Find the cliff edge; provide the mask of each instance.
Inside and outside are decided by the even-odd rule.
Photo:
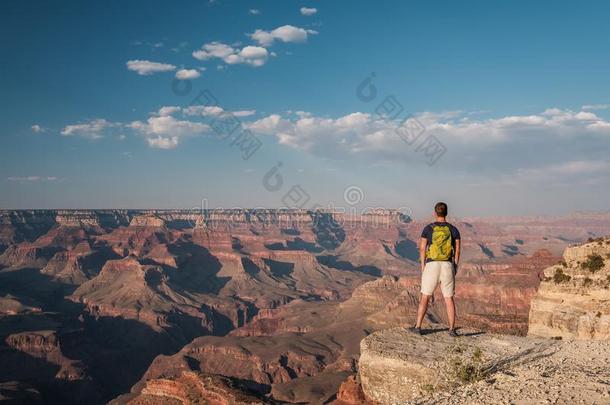
[[[566,248],[560,263],[544,270],[545,277],[531,303],[529,318],[529,335],[550,338],[564,338],[603,340],[610,339],[610,237],[594,239],[584,244]]]
[[[469,334],[452,340],[444,330],[431,329],[425,336],[414,335],[401,327],[373,333],[361,342],[361,354],[358,374],[365,400],[351,403],[388,405],[401,404],[558,404],[565,403],[606,404],[610,401],[610,341],[573,341],[487,334]]]

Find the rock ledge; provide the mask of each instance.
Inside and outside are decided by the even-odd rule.
[[[472,331],[463,331],[464,335],[458,338],[451,338],[443,329],[431,329],[423,336],[416,335],[402,328],[396,328],[374,333],[361,341],[361,356],[359,362],[359,375],[363,391],[367,399],[382,404],[398,404],[406,401],[429,396],[431,392],[446,391],[454,388],[460,383],[452,373],[450,364],[452,359],[461,359],[466,362],[476,348],[481,350],[481,369],[491,373],[509,366],[528,363],[540,357],[549,355],[556,351],[559,343],[552,340],[482,334]]]

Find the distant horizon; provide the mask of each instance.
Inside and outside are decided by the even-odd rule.
[[[572,211],[556,214],[536,214],[514,215],[460,215],[456,216],[449,214],[447,218],[460,220],[479,219],[500,219],[523,218],[548,218],[565,217],[581,215],[610,215],[610,210],[591,211],[585,210],[579,211]],[[193,213],[197,214],[196,210],[185,208],[0,208],[0,212],[15,211],[46,211],[50,212],[61,211],[140,211],[175,212]],[[330,211],[326,208],[318,208],[314,209],[302,208],[281,208],[253,207],[213,207],[204,209],[204,211],[227,210],[264,211],[302,211],[311,212],[316,210],[335,213],[358,216],[359,215],[370,214],[373,212],[364,212],[358,209],[350,211]],[[405,214],[412,219],[418,221],[433,218],[433,212],[428,215],[413,215]],[[367,207],[367,208],[402,212],[399,208],[385,207]]]

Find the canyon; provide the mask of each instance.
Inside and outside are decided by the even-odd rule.
[[[393,210],[379,210],[353,215],[323,211],[221,209],[198,212],[179,210],[0,210],[0,377],[6,395],[66,403],[184,403],[195,396],[211,403],[323,403],[361,395],[349,382],[357,372],[361,341],[374,332],[413,323],[419,295],[418,239],[425,223]],[[581,213],[558,217],[460,218],[451,221],[462,231],[463,259],[459,269],[456,298],[461,325],[479,330],[523,336],[529,334],[567,336],[563,325],[584,324],[582,311],[595,325],[593,334],[602,338],[608,334],[602,299],[593,307],[584,309],[575,299],[568,303],[574,316],[553,315],[553,295],[569,290],[568,284],[549,285],[566,247],[605,235],[610,227],[610,213]],[[582,284],[576,262],[589,260],[568,249],[564,255],[565,275]],[[437,324],[446,319],[441,295],[436,295],[426,321]],[[595,291],[603,289],[604,269],[589,278]],[[534,317],[540,326],[531,327]]]

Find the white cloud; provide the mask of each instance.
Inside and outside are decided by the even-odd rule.
[[[218,41],[206,43],[199,49],[192,52],[192,56],[197,59],[203,61],[218,59],[229,65],[242,64],[246,64],[256,67],[263,66],[267,61],[270,56],[274,57],[278,55],[274,52],[269,52],[266,48],[270,47],[276,41],[295,43],[306,42],[309,35],[317,34],[317,31],[297,27],[290,25],[285,25],[270,31],[258,29],[253,33],[249,35],[251,39],[258,43],[259,46],[248,45],[241,48],[239,44],[234,44],[230,45]],[[217,69],[222,70],[223,66],[218,64]]]
[[[509,116],[484,120],[472,120],[467,118],[451,119],[443,119],[425,112],[418,117],[428,131],[442,137],[460,142],[468,142],[475,141],[487,144],[512,140],[523,137],[530,137],[535,135],[572,136],[587,133],[610,133],[608,123],[593,113],[585,111],[573,111],[565,109],[551,108],[539,114],[516,116]]]
[[[561,162],[516,169],[511,174],[501,175],[493,181],[498,185],[513,186],[526,184],[551,186],[565,186],[577,184],[595,184],[604,182],[608,180],[610,172],[610,162],[605,160],[586,160],[572,160]]]
[[[170,64],[154,62],[149,61],[145,60],[131,60],[126,63],[126,65],[129,70],[134,71],[140,75],[151,75],[155,73],[162,72],[172,71],[176,69],[176,66]]]
[[[250,35],[251,39],[258,42],[261,46],[267,47],[272,45],[274,41],[274,39],[273,35],[269,32],[263,30],[257,29],[254,33]]]
[[[186,115],[193,116],[219,116],[226,113],[232,114],[237,117],[247,117],[255,114],[257,110],[248,110],[228,111],[218,106],[207,106],[195,105],[184,108],[183,111]]]
[[[41,182],[46,181],[50,182],[59,180],[58,179],[58,178],[54,176],[34,176],[16,177],[12,176],[7,178],[8,181],[25,182]]]
[[[222,60],[228,64],[246,64],[257,67],[261,66],[265,64],[269,55],[267,50],[265,48],[256,46],[247,46],[241,49],[219,42],[212,42],[203,45],[201,49],[197,50],[192,53],[193,57],[199,60],[208,60],[216,58]]]
[[[231,55],[225,62],[229,64],[239,64],[243,63],[251,65],[257,67],[264,65],[266,63],[268,56],[268,52],[265,48],[254,46],[246,46],[236,55]]]
[[[444,144],[448,151],[442,162],[457,172],[467,172],[514,179],[525,182],[529,179],[544,181],[543,171],[550,174],[551,178],[607,173],[609,166],[606,156],[610,155],[610,123],[591,111],[551,108],[535,114],[474,119],[473,115],[463,111],[423,112],[415,116],[425,129],[424,134],[414,144],[407,144],[399,134],[406,129],[399,120],[391,120],[368,112],[356,112],[337,117],[316,116],[306,111],[290,111],[280,114],[272,114],[259,119],[249,118],[256,114],[255,110],[225,110],[218,106],[163,106],[144,121],[135,121],[127,125],[99,119],[66,126],[61,133],[65,136],[81,136],[93,139],[101,138],[109,129],[132,130],[144,137],[151,147],[167,149],[175,148],[187,137],[210,133],[210,127],[200,119],[204,117],[215,117],[228,113],[240,118],[244,126],[261,135],[271,136],[280,144],[325,158],[342,160],[353,158],[373,162],[425,162],[423,156],[416,156],[417,145],[431,134]]]
[[[165,42],[155,42],[141,41],[137,40],[131,42],[131,45],[140,46],[144,46],[149,47],[153,52],[157,49],[162,48],[165,46]]]
[[[588,125],[588,129],[594,131],[596,131],[606,133],[610,133],[610,122],[600,120],[592,123]]]
[[[311,16],[316,14],[318,10],[315,8],[301,7],[300,12],[302,15],[307,16]]]
[[[144,121],[135,121],[128,123],[111,122],[104,119],[97,119],[84,123],[66,125],[60,133],[65,136],[80,136],[91,139],[99,139],[112,129],[117,130],[112,133],[117,140],[121,141],[126,139],[125,131],[134,132],[144,137],[149,145],[156,148],[169,149],[175,148],[183,138],[204,134],[210,132],[210,128],[207,123],[186,119],[182,119],[175,117],[179,114],[192,117],[217,117],[228,113],[240,118],[249,117],[256,114],[256,110],[243,110],[229,111],[217,106],[207,106],[196,105],[183,108],[178,106],[162,106],[155,112],[151,112],[149,118]]]
[[[181,109],[180,107],[176,106],[164,106],[160,108],[157,114],[160,116],[165,116],[175,114],[175,113],[180,111]]]
[[[275,137],[280,144],[326,158],[343,160],[354,157],[375,161],[417,162],[416,150],[418,145],[430,135],[435,136],[448,150],[444,161],[456,170],[470,171],[509,172],[541,166],[553,167],[554,172],[583,170],[592,168],[582,163],[554,167],[567,162],[586,161],[610,154],[610,123],[587,111],[574,111],[562,109],[549,109],[539,114],[506,116],[498,118],[475,120],[466,112],[455,111],[438,113],[424,112],[415,116],[426,130],[416,143],[409,144],[400,137],[400,132],[405,130],[398,121],[385,119],[373,114],[358,112],[335,118],[314,116],[306,112],[288,113],[284,115],[274,114],[245,124],[254,132]],[[424,156],[419,156],[419,162],[425,162]]]
[[[36,133],[40,133],[45,131],[45,129],[39,125],[37,124],[33,125],[31,127],[32,132]]]
[[[149,146],[162,149],[172,149],[176,147],[182,138],[203,134],[209,130],[208,125],[202,123],[183,120],[179,120],[169,115],[162,115],[148,118],[147,122],[137,121],[132,122],[129,127],[144,136]]]
[[[259,15],[261,14],[260,10],[256,9],[251,9],[247,12],[251,15]]]
[[[245,117],[253,115],[256,113],[256,110],[241,110],[237,111],[233,111],[232,114],[238,117]]]
[[[599,160],[577,160],[546,166],[541,168],[521,169],[518,173],[523,177],[530,177],[534,178],[552,176],[558,175],[563,176],[576,176],[610,171],[610,162]]]
[[[198,70],[194,69],[181,69],[176,72],[175,78],[182,80],[195,79],[201,76],[200,72]]]
[[[274,114],[256,121],[249,124],[249,128],[259,133],[276,136],[279,143],[299,149],[314,152],[338,154],[349,153],[366,149],[368,143],[374,150],[376,142],[380,142],[384,139],[396,142],[397,136],[391,131],[394,125],[374,118],[369,114],[358,112],[334,119],[303,115],[290,119]]]
[[[183,110],[186,115],[195,116],[217,116],[221,115],[224,111],[224,109],[218,106],[212,106],[195,105],[187,107]]]
[[[173,149],[177,147],[180,139],[176,136],[165,137],[157,136],[155,137],[147,137],[146,139],[149,146],[153,148],[162,149]]]
[[[246,46],[241,50],[239,54],[241,58],[247,59],[251,59],[255,60],[258,59],[265,58],[268,56],[268,52],[265,48],[254,46]]]
[[[80,136],[85,138],[94,139],[98,139],[103,137],[106,130],[115,127],[120,126],[120,124],[110,122],[104,119],[95,119],[86,123],[68,125],[63,128],[60,135],[67,136]]]
[[[290,25],[285,25],[270,31],[268,31],[257,29],[254,33],[250,34],[251,39],[257,42],[264,47],[268,47],[272,45],[276,39],[286,43],[299,43],[306,42],[309,34],[317,34],[317,31],[312,30],[308,30]]]
[[[587,105],[584,105],[580,108],[583,110],[603,110],[608,109],[610,108],[610,104],[591,104]]]
[[[219,42],[212,42],[203,45],[201,49],[193,52],[192,56],[199,60],[207,60],[212,58],[216,58],[223,59],[235,53],[235,49],[229,45]]]

